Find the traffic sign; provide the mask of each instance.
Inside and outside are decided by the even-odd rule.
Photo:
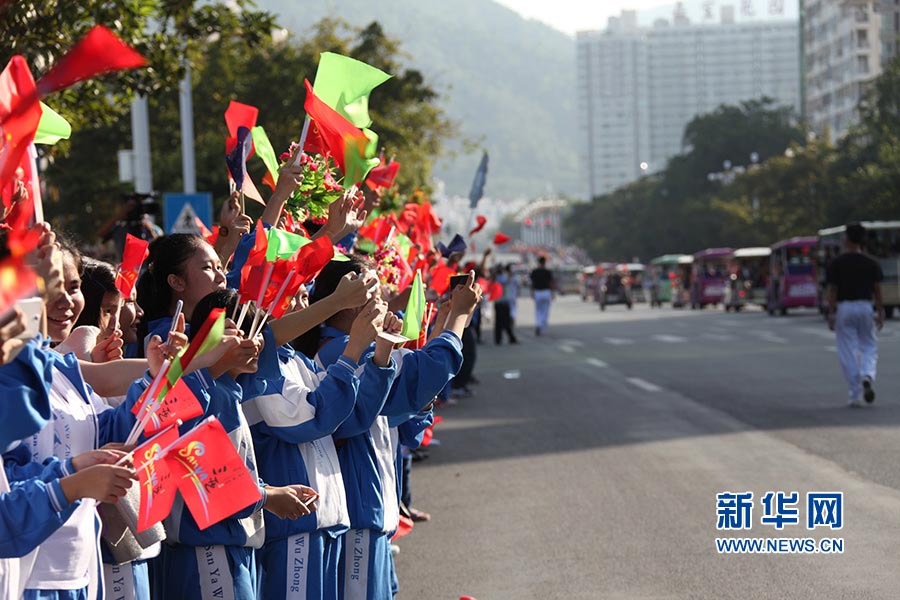
[[[165,233],[201,233],[201,228],[198,219],[206,229],[212,229],[212,197],[210,192],[203,192],[194,194],[174,193],[164,194],[163,201]]]

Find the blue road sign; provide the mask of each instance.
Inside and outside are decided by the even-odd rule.
[[[198,218],[207,229],[212,229],[212,195],[208,192],[202,192],[193,194],[173,193],[163,194],[164,228],[166,233],[201,233],[201,228],[197,222]]]

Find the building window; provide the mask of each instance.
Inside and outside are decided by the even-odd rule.
[[[857,69],[858,73],[863,74],[869,74],[869,67],[868,56],[858,56],[857,59]]]

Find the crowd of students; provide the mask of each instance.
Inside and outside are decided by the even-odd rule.
[[[116,287],[117,267],[88,257],[44,223],[33,225],[32,234],[41,238],[27,260],[38,277],[45,325],[39,335],[29,338],[23,312],[15,309],[0,318],[0,447],[4,452],[0,483],[0,597],[46,599],[123,598],[304,598],[389,599],[398,591],[390,542],[399,522],[402,447],[415,448],[433,419],[434,398],[446,394],[463,364],[463,334],[483,296],[474,273],[440,297],[424,345],[403,349],[380,334],[399,334],[402,322],[367,256],[348,252],[349,260],[328,262],[310,285],[301,287],[284,317],[270,321],[254,336],[252,307],[240,327],[228,319],[221,342],[194,361],[183,379],[203,408],[203,414],[178,427],[183,433],[212,415],[219,420],[259,487],[261,500],[203,530],[179,497],[154,538],[118,525],[115,503],[125,504],[134,491],[135,474],[127,441],[136,421],[134,408],[167,359],[189,342],[214,308],[236,314],[235,278],[249,254],[257,227],[284,227],[283,205],[300,183],[299,168],[287,164],[257,226],[238,209],[229,216],[213,246],[199,235],[171,234],[153,239],[136,286],[127,298]],[[331,205],[326,223],[311,236],[347,241],[365,220],[362,198],[348,195]],[[0,253],[11,251],[4,238]]]

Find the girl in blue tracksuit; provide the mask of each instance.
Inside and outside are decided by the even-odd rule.
[[[339,573],[341,598],[387,599],[392,598],[390,546],[390,536],[396,529],[399,519],[399,503],[395,461],[398,449],[398,434],[395,427],[417,415],[450,380],[460,368],[462,360],[460,334],[472,306],[458,302],[457,314],[451,314],[454,325],[429,342],[423,349],[406,353],[398,363],[399,372],[380,410],[371,415],[372,420],[368,428],[340,431],[334,435],[339,441],[338,453],[348,499],[351,529],[345,536],[343,555]],[[305,352],[315,354],[317,363],[323,366],[334,364],[348,342],[347,325],[353,312],[343,311],[303,341]],[[357,258],[350,261],[331,263],[320,273],[313,295],[314,300],[330,293],[341,276],[348,271],[360,273],[368,266]],[[368,385],[363,377],[360,383],[362,390]],[[472,300],[477,295],[473,286]]]
[[[262,507],[281,514],[304,515],[309,512],[300,498],[315,494],[305,486],[261,486],[261,501],[202,531],[178,498],[165,524],[169,540],[154,568],[154,596],[158,598],[183,598],[218,597],[254,600],[258,594],[254,550],[262,545],[265,537]],[[149,247],[148,269],[138,282],[138,301],[146,312],[141,330],[164,336],[169,329],[176,301],[182,300],[184,314],[196,330],[214,305],[214,294],[225,289],[225,277],[218,257],[208,243],[197,235],[174,234],[154,240]],[[243,340],[238,348],[227,353],[215,366],[184,377],[187,384],[197,393],[197,389],[209,396],[201,418],[215,415],[228,433],[251,474],[256,475],[257,465],[251,433],[240,407],[245,387],[253,386],[259,350],[259,341]],[[184,431],[194,424],[189,422],[182,427]]]
[[[318,491],[317,509],[314,514],[292,521],[266,514],[266,544],[257,552],[261,578],[260,593],[263,598],[337,599],[341,535],[348,530],[350,524],[340,465],[331,435],[346,423],[356,423],[360,417],[358,408],[359,375],[365,372],[369,385],[368,396],[384,397],[393,381],[397,366],[388,358],[386,364],[376,365],[374,355],[360,356],[374,339],[380,314],[376,309],[360,313],[359,324],[344,355],[326,370],[319,369],[310,359],[287,346],[278,347],[276,352],[264,352],[260,360],[257,389],[247,394],[242,408],[250,424],[264,479],[271,484],[305,483]],[[236,298],[232,291],[221,304],[230,308]],[[274,339],[266,326],[266,348],[274,347]]]
[[[67,520],[80,501],[68,503],[59,483],[60,476],[52,478],[48,482],[36,476],[10,485],[7,479],[5,469],[0,469],[0,597],[17,598],[21,596],[34,559],[33,550]],[[4,399],[0,404],[0,450],[5,450],[17,441],[33,434],[46,426],[52,416],[48,392],[49,387],[50,369],[46,353],[40,350],[38,341],[31,341],[24,347],[13,361],[0,367],[0,390]],[[30,461],[30,455],[18,458],[25,462]]]

